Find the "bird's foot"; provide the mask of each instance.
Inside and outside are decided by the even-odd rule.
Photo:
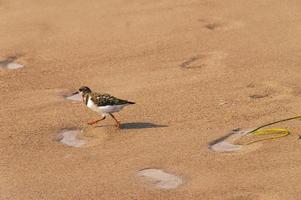
[[[88,125],[92,125],[98,122],[94,121],[92,122],[87,122]]]
[[[96,123],[105,119],[106,117],[104,115],[104,117],[98,120],[97,120],[90,122],[86,123],[89,125],[92,125]]]
[[[121,126],[120,121],[117,121],[115,126],[119,129],[121,128]]]

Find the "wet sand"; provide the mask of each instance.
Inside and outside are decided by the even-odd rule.
[[[301,141],[297,139],[301,129],[301,123],[295,120],[278,126],[290,129],[292,135],[273,141],[264,141],[245,152],[221,153],[208,150],[209,142],[221,137],[234,128],[250,128],[267,122],[301,114],[301,81],[300,77],[301,27],[301,2],[296,0],[287,1],[265,0],[244,1],[190,0],[186,1],[174,0],[151,1],[141,0],[122,1],[76,0],[72,1],[0,0],[0,64],[11,58],[25,67],[11,70],[0,67],[1,100],[0,115],[0,199],[125,199],[196,199],[229,200],[240,199],[253,200],[301,199]],[[116,115],[122,121],[122,129],[117,131],[110,117],[93,127],[87,127],[86,122],[98,118],[98,114],[87,109],[82,103],[66,99],[66,95],[83,85],[90,86],[93,90],[107,92],[118,97],[137,102]],[[184,183],[175,188],[169,189],[154,187],[136,174],[143,169],[159,169],[181,178]],[[57,139],[58,134],[67,129],[88,130],[84,135],[87,146],[78,148],[62,144]]]

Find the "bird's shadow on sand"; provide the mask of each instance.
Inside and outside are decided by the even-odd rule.
[[[125,123],[121,124],[121,129],[143,129],[152,128],[156,128],[169,127],[166,125],[160,125],[152,123],[146,122],[134,122],[130,123]]]

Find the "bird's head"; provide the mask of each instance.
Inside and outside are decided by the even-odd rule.
[[[86,86],[83,86],[79,88],[78,91],[77,91],[72,94],[78,94],[78,92],[81,96],[85,96],[84,95],[92,92],[90,88]]]

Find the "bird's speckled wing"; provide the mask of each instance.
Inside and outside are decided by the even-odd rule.
[[[98,106],[116,105],[133,104],[135,103],[125,100],[119,99],[115,97],[108,94],[94,93],[94,91],[91,95],[91,100]]]

